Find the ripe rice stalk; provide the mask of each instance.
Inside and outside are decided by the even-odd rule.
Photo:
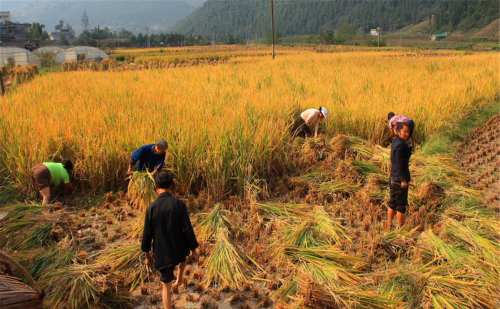
[[[0,166],[5,168],[4,176],[9,178],[16,188],[26,190],[26,185],[31,179],[30,168],[54,154],[53,140],[62,145],[60,156],[67,157],[72,154],[80,166],[74,170],[79,176],[83,187],[95,190],[117,188],[127,167],[124,159],[141,143],[145,143],[153,136],[163,135],[180,154],[167,158],[167,164],[182,181],[182,187],[218,190],[215,194],[223,196],[230,192],[243,193],[244,182],[241,177],[252,164],[258,180],[278,176],[291,165],[289,134],[269,134],[269,132],[282,132],[292,119],[282,119],[297,107],[297,90],[291,90],[291,85],[300,82],[311,96],[300,109],[310,108],[309,102],[324,102],[336,121],[323,121],[323,132],[356,135],[380,143],[382,139],[381,114],[385,114],[390,110],[381,111],[379,103],[393,97],[399,103],[398,112],[419,120],[419,129],[414,132],[415,143],[419,143],[429,134],[451,126],[450,122],[439,120],[459,118],[463,111],[477,105],[478,99],[489,101],[497,99],[499,80],[495,78],[498,59],[494,55],[478,54],[462,57],[451,57],[439,59],[442,69],[428,76],[427,66],[437,59],[432,57],[415,59],[396,57],[402,53],[385,51],[380,53],[357,52],[334,55],[313,53],[309,51],[290,51],[278,61],[260,59],[231,66],[202,66],[177,69],[165,74],[164,70],[113,72],[80,71],[70,74],[48,74],[35,79],[0,100],[3,107],[0,117],[4,129],[0,130]],[[50,107],[59,112],[62,117],[54,118],[45,113],[46,103],[27,107],[25,102],[32,102],[35,93],[39,102],[58,102]],[[433,90],[442,79],[454,85],[438,92]],[[241,102],[241,107],[226,115],[218,112],[233,107],[235,101]],[[184,81],[179,85],[193,93],[189,97],[177,87],[164,87]],[[271,73],[283,65],[288,68],[288,74],[276,75]],[[384,77],[385,88],[372,88],[380,80],[380,76]],[[332,92],[345,94],[342,98],[331,99]],[[37,140],[35,147],[25,148],[30,140]],[[210,123],[220,123],[226,129],[205,125]],[[332,58],[336,61],[337,70],[331,70]],[[168,116],[154,111],[169,109]],[[359,76],[365,76],[367,81],[359,84]],[[280,101],[275,100],[274,92],[280,92]],[[67,107],[75,104],[82,106],[77,110]],[[400,68],[396,74],[390,69],[396,65]],[[145,106],[137,105],[136,102],[150,102]],[[15,119],[25,119],[20,126]],[[161,99],[166,96],[172,99],[167,102]],[[83,91],[83,86],[94,91]],[[370,154],[365,150],[364,158]],[[421,102],[426,102],[424,109]]]
[[[154,184],[154,180],[151,173],[147,172],[144,173],[140,172],[134,172],[131,177],[131,179],[128,188],[128,192],[127,194],[130,199],[132,205],[134,205],[140,212],[145,212],[150,204],[157,198],[157,196]]]
[[[221,204],[216,204],[212,211],[194,228],[194,230],[198,240],[203,243],[211,240],[214,235],[221,229],[229,229],[232,225],[229,219],[222,213],[224,212],[221,208]]]
[[[109,266],[110,268],[109,272],[122,275],[123,277],[123,286],[130,286],[130,291],[133,291],[139,284],[143,284],[146,278],[149,278],[152,270],[144,264],[141,259],[144,255],[141,249],[141,244],[137,244],[133,243],[103,252],[94,263]]]
[[[324,172],[320,172],[317,171],[299,176],[298,179],[299,180],[309,184],[312,183],[320,183],[332,178],[333,174],[334,173]]]
[[[378,294],[372,291],[366,290],[359,288],[345,288],[341,287],[337,288],[331,288],[313,283],[307,292],[307,297],[302,307],[322,309],[328,308],[331,309],[337,308],[348,309],[352,308],[371,309],[371,308],[384,309],[394,308],[398,306],[402,306],[405,304],[398,300],[394,299],[394,294]]]
[[[445,228],[446,235],[457,241],[468,245],[470,251],[474,256],[479,257],[485,261],[493,265],[500,265],[500,248],[499,243],[481,236],[474,231],[465,223],[460,223],[449,218],[445,223]]]
[[[364,161],[358,160],[351,160],[352,164],[357,167],[360,175],[367,176],[370,174],[382,174],[381,170],[376,164]]]
[[[43,206],[33,205],[19,204],[18,204],[10,206],[4,207],[1,209],[8,211],[8,213],[5,217],[0,220],[0,222],[4,222],[8,220],[15,219],[20,219],[24,217],[26,215],[30,213],[37,213],[43,210],[44,208]]]
[[[354,275],[355,270],[354,265],[361,262],[361,258],[347,255],[335,247],[306,248],[302,248],[290,246],[284,246],[282,250],[292,265],[295,265],[301,273],[308,274],[317,282],[332,287],[337,287],[356,286],[361,284],[365,281],[363,279]]]
[[[210,254],[204,262],[202,267],[206,269],[205,276],[205,286],[209,286],[214,283],[220,286],[226,286],[242,291],[244,290],[245,282],[248,282],[251,277],[253,272],[244,259],[244,255],[229,241],[227,228],[219,228],[216,235],[215,243],[211,249]]]
[[[75,258],[77,250],[76,244],[68,238],[65,238],[56,245],[47,249],[42,249],[31,256],[30,271],[29,269],[30,275],[34,278],[43,280],[43,277],[48,275],[52,272],[71,264]]]
[[[418,246],[423,254],[431,259],[434,259],[439,257],[443,257],[447,260],[455,264],[461,264],[469,260],[470,260],[470,256],[466,253],[446,243],[433,233],[432,230],[428,230],[420,235],[418,242]]]
[[[50,308],[67,308],[76,309],[84,307],[91,308],[93,303],[98,303],[102,296],[102,290],[97,287],[93,282],[93,278],[96,277],[99,269],[92,265],[72,265],[57,269],[43,278],[41,282],[50,292],[44,301],[44,305]]]
[[[434,274],[439,271],[435,269],[431,269],[428,276],[427,283],[424,289],[424,298],[422,302],[422,307],[427,307],[432,304],[436,308],[495,308],[498,304],[498,295],[488,295],[487,290],[482,282],[477,280],[477,277],[472,276],[464,271],[464,269],[449,269],[445,271],[441,266],[442,274]]]
[[[289,204],[285,203],[281,204],[273,203],[269,203],[267,204],[256,204],[257,209],[262,211],[267,212],[273,215],[283,217],[289,217],[304,218],[308,216],[308,211],[312,209],[312,207],[308,205],[296,204]]]
[[[52,224],[37,221],[35,220],[13,219],[8,222],[4,228],[0,229],[1,232],[5,234],[9,234],[5,248],[9,250],[27,250],[44,246],[49,245],[53,242],[49,237],[52,230]]]
[[[322,240],[329,245],[334,245],[344,240],[351,241],[350,237],[346,234],[345,229],[339,222],[332,219],[326,212],[323,207],[317,207],[315,210],[314,214],[313,214],[317,232]]]
[[[352,195],[358,191],[361,187],[361,185],[359,184],[350,183],[348,182],[339,181],[337,182],[331,182],[321,183],[318,190],[323,193],[333,194],[336,193],[346,193],[350,195]]]

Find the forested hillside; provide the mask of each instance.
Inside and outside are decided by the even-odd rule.
[[[317,34],[328,30],[337,29],[344,23],[349,23],[362,32],[368,32],[370,28],[382,27],[386,31],[392,31],[430,19],[435,14],[433,31],[440,31],[467,30],[487,25],[498,17],[498,0],[492,0],[333,0],[320,1],[312,0],[274,0],[275,27],[283,36],[309,34]],[[195,33],[207,36],[240,36],[249,33],[250,37],[261,36],[270,31],[270,0],[207,0],[204,4],[189,15],[187,19],[177,23],[172,30],[176,32],[187,34]]]
[[[187,0],[165,1],[137,0],[132,1],[124,0],[104,0],[94,1],[90,0],[70,1],[58,1],[52,0],[48,1],[34,0],[21,1],[17,0],[1,0],[1,11],[10,11],[14,22],[38,22],[44,25],[47,31],[54,31],[54,26],[59,25],[59,20],[63,20],[72,26],[78,34],[82,31],[81,24],[82,15],[85,10],[89,16],[90,28],[101,26],[101,28],[108,27],[114,31],[123,28],[134,33],[145,32],[147,25],[153,33],[168,31],[173,25],[173,21],[181,19],[189,15],[194,9],[202,4],[204,0]]]

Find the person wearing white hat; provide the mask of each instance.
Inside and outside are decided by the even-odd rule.
[[[301,113],[298,123],[297,135],[306,139],[311,138],[312,134],[310,126],[314,125],[314,137],[317,138],[318,134],[320,121],[327,118],[328,111],[323,106],[318,109],[308,109]]]

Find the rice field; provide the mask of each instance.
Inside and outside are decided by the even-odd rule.
[[[125,195],[127,160],[135,148],[163,137],[170,143],[165,166],[174,172],[177,183],[175,195],[185,201],[201,249],[199,262],[188,261],[184,284],[172,292],[175,308],[217,308],[223,300],[235,308],[494,308],[500,306],[500,234],[498,218],[498,193],[484,193],[498,183],[498,122],[498,116],[468,135],[455,154],[428,154],[420,148],[426,141],[457,126],[456,119],[470,116],[499,98],[499,54],[488,53],[348,52],[317,53],[306,49],[280,54],[275,61],[250,53],[224,64],[185,67],[97,72],[83,70],[38,76],[0,99],[0,174],[4,188],[17,189],[26,201],[0,207],[0,248],[18,260],[46,292],[45,308],[130,308],[139,304],[151,309],[161,305],[159,275],[144,265],[140,245],[146,208],[156,196],[150,174],[134,173]],[[412,177],[405,227],[386,227],[389,161],[387,112],[406,114],[415,120],[417,149],[410,162]],[[30,168],[38,162],[73,159],[77,191],[62,204],[40,206],[30,198]],[[291,139],[289,131],[302,109],[328,107],[329,119],[322,123],[320,139]]]
[[[320,129],[327,134],[351,134],[383,144],[387,113],[391,111],[407,115],[416,120],[415,140],[420,143],[429,135],[447,126],[446,119],[463,116],[474,109],[479,102],[498,98],[498,57],[493,54],[450,54],[446,57],[434,57],[385,52],[316,54],[301,51],[295,55],[279,57],[276,61],[260,58],[255,61],[229,65],[189,67],[164,70],[113,72],[76,72],[43,76],[1,99],[0,125],[0,163],[4,166],[0,175],[19,189],[25,189],[31,167],[39,162],[69,158],[76,162],[76,178],[81,187],[93,189],[117,189],[125,176],[127,157],[140,145],[153,142],[160,137],[166,138],[171,146],[167,161],[177,178],[182,192],[206,190],[220,199],[229,194],[243,194],[246,179],[270,179],[284,174],[291,166],[289,151],[290,140],[288,128],[302,109],[328,107],[330,117]]]

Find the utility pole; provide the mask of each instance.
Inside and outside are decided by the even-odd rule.
[[[147,48],[150,48],[150,44],[149,31],[149,27],[145,28],[147,29]]]
[[[271,0],[271,13],[272,31],[272,58],[274,61],[275,57],[275,39],[274,22],[274,11],[273,0]]]
[[[100,50],[100,29],[98,24],[98,46]]]
[[[378,47],[380,47],[380,43],[381,29],[380,27],[377,27],[378,37]]]

